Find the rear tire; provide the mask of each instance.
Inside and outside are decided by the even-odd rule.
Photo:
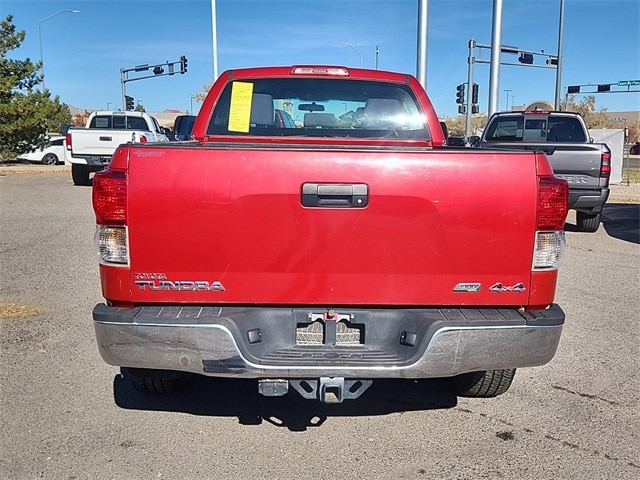
[[[86,186],[90,185],[89,179],[90,173],[89,166],[81,164],[72,164],[72,177],[74,185],[79,186]]]
[[[52,153],[48,153],[41,159],[42,164],[47,165],[56,165],[58,162],[58,156]]]
[[[122,367],[122,373],[129,379],[136,390],[145,394],[158,394],[175,392],[179,390],[188,382],[190,375],[186,373],[177,371],[148,369],[130,368]]]
[[[515,375],[516,369],[505,369],[503,370],[494,370],[471,372],[457,376],[452,379],[453,386],[459,396],[478,398],[491,398],[505,393],[509,388]]]
[[[601,214],[600,213],[593,215],[588,214],[584,212],[578,211],[576,213],[577,227],[579,231],[592,233],[597,231],[599,227],[601,218]]]

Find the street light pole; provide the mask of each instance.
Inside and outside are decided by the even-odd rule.
[[[554,106],[555,110],[561,110],[561,77],[563,58],[563,41],[564,19],[564,0],[560,0],[559,28],[558,35],[558,50],[556,70],[556,77],[555,100]],[[565,105],[565,111],[566,109],[566,103]]]
[[[508,111],[509,109],[509,95],[512,90],[510,89],[505,89],[506,97],[506,106],[505,111]]]
[[[213,82],[215,82],[218,76],[218,53],[217,30],[217,21],[216,4],[216,0],[211,0],[212,24],[212,43],[213,65]]]
[[[493,4],[493,19],[491,49],[490,78],[489,87],[489,101],[488,116],[491,117],[498,109],[499,80],[501,44],[502,22],[502,8],[503,4],[502,0],[494,0]]]
[[[427,88],[427,80],[426,76],[427,66],[428,27],[428,0],[418,0],[418,17],[417,32],[418,36],[417,47],[417,78],[419,82],[426,91]]]
[[[80,13],[80,10],[61,10],[40,20],[39,23],[39,35],[40,57],[41,68],[42,82],[43,86],[42,87],[42,91],[46,90],[45,89],[44,68],[43,56],[42,39],[42,34],[41,27],[43,22],[51,18],[63,13]]]
[[[360,68],[363,68],[363,56],[361,52],[352,44],[347,42],[343,42],[343,45],[349,46],[350,47],[359,55],[360,59]]]

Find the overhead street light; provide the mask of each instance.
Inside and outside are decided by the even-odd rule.
[[[363,56],[361,52],[352,44],[347,42],[342,42],[344,46],[345,45],[350,47],[359,55],[360,59],[360,68],[364,67],[363,66]]]
[[[39,35],[40,57],[41,68],[42,82],[42,90],[43,92],[45,89],[44,64],[43,59],[42,34],[41,27],[43,22],[51,18],[64,13],[80,13],[80,10],[61,10],[40,20],[39,23]]]

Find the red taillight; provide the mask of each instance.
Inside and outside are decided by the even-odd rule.
[[[603,152],[601,158],[600,178],[609,178],[611,173],[611,152],[607,150],[607,151]]]
[[[554,176],[546,176],[538,178],[538,200],[537,231],[548,231],[563,230],[568,210],[569,190],[567,182]]]
[[[71,150],[72,138],[72,136],[69,132],[68,134],[67,132],[65,141],[66,145],[66,149],[68,150]]]
[[[111,170],[108,169],[104,171],[96,173],[93,180],[93,206],[96,217],[96,223],[100,225],[126,225],[127,180],[125,171]]]

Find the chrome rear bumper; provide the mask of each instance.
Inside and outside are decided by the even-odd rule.
[[[195,307],[189,306],[117,308],[99,304],[92,311],[100,354],[107,363],[117,366],[185,371],[211,376],[253,378],[309,378],[332,377],[355,378],[414,378],[447,377],[472,371],[539,366],[551,360],[557,349],[565,316],[559,305],[535,312],[523,312],[513,309],[376,309],[336,308],[335,312],[321,308],[243,307]],[[319,344],[303,345],[296,338],[296,330],[318,318],[323,330]],[[341,344],[334,326],[342,320],[360,334],[357,343]]]

